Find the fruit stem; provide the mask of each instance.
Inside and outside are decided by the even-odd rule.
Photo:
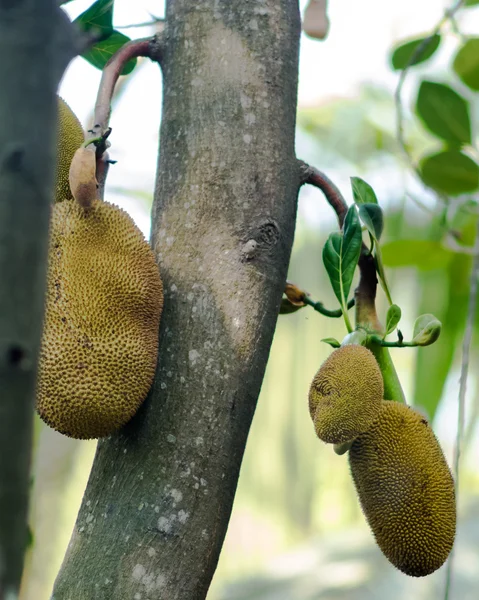
[[[392,400],[405,403],[406,402],[404,393],[391,357],[388,349],[375,342],[369,341],[365,346],[372,351],[378,363],[383,377],[384,387],[384,400]]]
[[[360,280],[355,292],[356,308],[356,327],[363,328],[368,332],[382,336],[384,332],[378,317],[375,304],[377,285],[376,267],[374,257],[363,250],[359,260]],[[383,345],[381,338],[379,343],[370,338],[365,345],[374,353],[383,377],[385,399],[405,402],[405,397],[395,368],[389,352]]]
[[[303,299],[304,304],[306,304],[311,307],[318,312],[323,315],[332,318],[340,318],[343,314],[342,309],[330,310],[325,308],[322,302],[316,302],[311,299],[306,295]],[[348,310],[353,307],[355,303],[355,299],[351,299],[347,305]]]

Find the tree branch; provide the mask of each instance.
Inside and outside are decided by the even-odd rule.
[[[340,227],[341,229],[348,209],[347,204],[339,189],[324,173],[317,169],[298,159],[298,164],[300,171],[300,178],[301,184],[309,184],[321,190],[329,203],[336,213]]]
[[[286,278],[295,225],[298,177],[294,146],[300,20],[297,0],[264,0],[261,13],[250,0],[227,3],[214,0],[168,0],[167,23],[174,35],[167,35],[163,64],[164,86],[159,171],[153,211],[152,244],[158,260],[165,290],[157,374],[151,393],[135,418],[123,430],[100,443],[70,546],[54,589],[54,600],[131,600],[135,595],[166,600],[203,600],[215,569],[229,519],[244,449],[265,369]]]
[[[0,80],[3,84],[0,100],[0,275],[0,449],[0,600],[17,597],[27,539],[27,517],[35,385],[42,326],[47,257],[50,206],[53,196],[55,134],[57,127],[57,108],[56,91],[63,72],[73,55],[77,37],[69,22],[54,0],[31,2],[10,2],[3,0],[0,4]]]
[[[132,41],[127,43],[116,52],[105,65],[99,87],[94,112],[94,123],[89,132],[93,138],[103,137],[103,143],[98,143],[96,152],[97,162],[96,174],[99,187],[99,195],[102,199],[109,166],[109,158],[106,150],[108,146],[107,138],[109,133],[109,121],[111,113],[111,104],[116,85],[124,67],[129,60],[139,57],[146,57],[156,61],[161,65],[164,45],[164,32],[162,31],[152,37]]]

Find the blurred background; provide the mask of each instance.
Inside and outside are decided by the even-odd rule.
[[[360,176],[372,185],[386,214],[383,252],[395,303],[402,307],[401,331],[410,339],[415,316],[433,312],[443,323],[443,333],[434,347],[391,350],[408,400],[427,412],[451,465],[457,425],[458,385],[471,267],[471,254],[477,217],[477,197],[464,195],[445,200],[424,187],[402,156],[396,138],[394,95],[399,76],[390,65],[391,49],[407,38],[428,34],[440,20],[447,5],[443,0],[388,2],[381,0],[330,0],[328,11],[331,23],[328,38],[321,42],[302,36],[299,84],[297,156],[326,172],[351,203],[349,176]],[[427,600],[443,597],[445,568],[424,579],[412,579],[396,571],[380,553],[362,515],[349,474],[347,455],[339,456],[315,437],[306,403],[311,378],[332,349],[319,340],[330,336],[341,340],[346,332],[342,320],[327,319],[307,307],[294,314],[280,316],[259,402],[246,450],[228,534],[208,600],[404,599]],[[80,442],[60,436],[37,420],[30,523],[33,535],[20,600],[47,600],[71,533],[95,451],[95,442]],[[111,121],[111,157],[119,162],[110,169],[106,198],[128,210],[148,237],[157,156],[162,87],[159,67],[142,60],[131,76],[122,79]],[[479,598],[479,362],[479,314],[473,338],[466,404],[466,421],[459,496],[459,521],[451,599],[466,600]],[[331,309],[338,307],[321,260],[322,245],[336,225],[335,216],[318,190],[304,187],[300,195],[297,227],[289,278]],[[451,73],[450,62],[462,34],[479,34],[479,8],[472,7],[457,15],[460,33],[452,27],[434,58],[410,71],[403,92],[406,135],[414,157],[435,146],[435,140],[419,124],[411,105],[421,76],[453,85],[471,101],[472,114],[477,121],[479,102]],[[74,60],[65,76],[59,92],[88,127],[101,73],[80,57]],[[152,34],[155,25],[133,27],[163,16],[163,0],[115,0],[114,27],[133,38]],[[73,0],[64,7],[73,19],[91,5],[91,0]],[[379,311],[383,320],[388,304],[379,292]]]

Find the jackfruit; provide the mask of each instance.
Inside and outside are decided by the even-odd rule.
[[[446,560],[454,543],[456,524],[456,514],[454,481],[440,446],[428,422],[421,414],[404,404],[392,401],[383,401],[379,417],[370,429],[355,440],[349,452],[350,468],[362,508],[380,549],[391,563],[405,574],[418,577],[427,575],[438,569]]]
[[[382,374],[374,356],[367,348],[359,345],[347,345],[333,351],[320,368],[313,379],[309,393],[309,408],[317,436],[326,443],[341,444],[354,438],[368,429],[379,415],[384,389]]]
[[[57,162],[55,196],[55,202],[60,202],[64,200],[73,198],[70,190],[69,179],[69,170],[72,159],[76,151],[85,141],[83,129],[78,119],[65,101],[59,97],[58,102]]]
[[[107,436],[131,419],[148,393],[154,376],[157,356],[159,323],[163,304],[162,284],[152,250],[128,214],[116,206],[96,199],[87,211],[74,200],[66,200],[52,207],[46,304],[37,389],[37,409],[43,420],[61,433],[76,438],[85,439]]]

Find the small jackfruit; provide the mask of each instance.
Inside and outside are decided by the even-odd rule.
[[[58,431],[71,437],[85,439],[107,436],[131,419],[148,393],[154,377],[157,357],[159,325],[163,302],[162,284],[152,250],[128,214],[116,206],[96,199],[86,211],[73,200],[66,200],[53,206],[51,222],[46,307],[37,386],[37,409],[43,420]]]
[[[72,199],[69,182],[69,170],[72,159],[76,151],[85,141],[83,129],[78,119],[65,101],[59,97],[58,102],[57,162],[55,197],[55,202],[60,202],[67,199]]]
[[[324,442],[336,444],[346,443],[368,429],[379,415],[384,389],[382,374],[372,352],[360,345],[347,345],[333,351],[320,368],[313,379],[309,393],[309,408],[317,436]]]
[[[417,577],[429,575],[443,565],[451,550],[454,542],[456,525],[456,514],[454,481],[440,446],[428,422],[421,414],[404,404],[392,401],[383,401],[380,416],[370,429],[355,440],[349,452],[349,457],[351,472],[363,511],[380,548],[389,561],[404,574]]]

